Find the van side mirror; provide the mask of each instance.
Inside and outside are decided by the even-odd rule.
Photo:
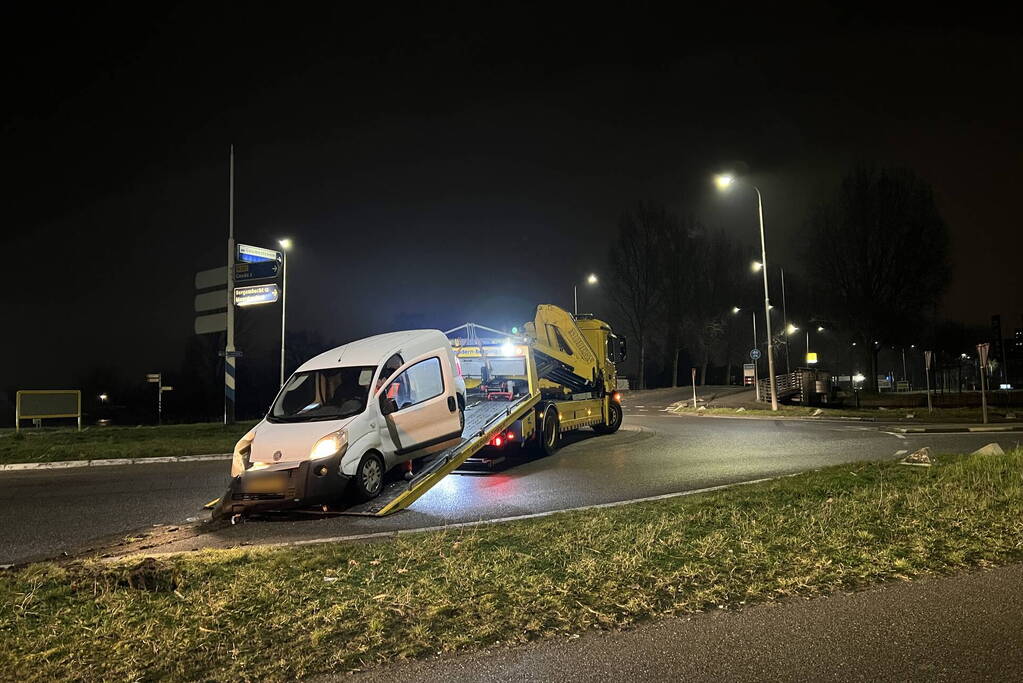
[[[627,355],[627,338],[623,336],[618,338],[619,344],[618,362],[625,362]]]
[[[380,411],[383,416],[385,416],[398,411],[398,406],[395,400],[387,397],[386,392],[380,393],[379,402]]]

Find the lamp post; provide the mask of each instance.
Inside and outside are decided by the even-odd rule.
[[[765,311],[765,319],[768,331],[767,340],[767,351],[770,380],[770,386],[772,411],[778,411],[777,388],[774,363],[773,345],[770,320],[770,305],[767,270],[766,247],[764,228],[762,200],[761,192],[755,185],[751,185],[756,193],[760,238],[762,251],[761,260],[763,275]],[[726,190],[735,183],[735,177],[726,174],[716,176],[715,181],[720,190]]]
[[[578,317],[578,293],[577,284],[573,284],[574,315]],[[586,284],[590,285],[594,285],[598,283],[598,279],[595,273],[590,273],[586,279]]]
[[[285,341],[286,319],[286,298],[287,290],[286,286],[287,272],[287,253],[293,245],[291,238],[284,238],[277,241],[282,250],[282,281],[281,296],[282,304],[281,327],[280,362],[280,386],[283,387],[285,380]]]

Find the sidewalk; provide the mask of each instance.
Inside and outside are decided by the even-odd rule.
[[[581,636],[550,638],[525,647],[390,665],[353,677],[347,675],[324,679],[398,682],[428,680],[461,681],[620,681],[682,680],[691,681],[820,680],[848,681],[935,680],[1018,680],[1023,667],[1023,564],[986,571],[886,585],[866,591],[816,599],[750,607],[740,612],[717,612],[653,622],[628,631],[588,633]]]

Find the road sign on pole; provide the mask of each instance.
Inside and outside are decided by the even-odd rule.
[[[194,321],[194,330],[196,334],[204,334],[222,332],[227,329],[227,312],[220,312],[196,317]]]
[[[749,355],[750,358],[755,361],[761,359],[761,353],[759,349],[755,348],[750,350]]]
[[[195,276],[195,288],[200,290],[218,287],[226,287],[227,283],[227,268],[222,266],[220,267],[198,272]]]
[[[237,262],[247,262],[251,263],[255,262],[276,261],[280,261],[282,257],[281,253],[277,251],[260,247],[238,243],[236,258]]]
[[[227,300],[226,289],[219,289],[214,291],[197,294],[194,299],[194,309],[196,313],[226,308],[227,304]]]
[[[982,404],[982,416],[984,425],[988,423],[988,415],[986,399],[986,378],[988,366],[988,359],[990,344],[985,342],[976,346],[979,358],[979,369],[981,386]]]
[[[256,262],[247,262],[234,264],[234,278],[236,282],[275,278],[281,270],[281,261],[260,261]]]
[[[234,288],[234,302],[236,306],[243,307],[277,302],[279,298],[279,287],[275,284],[268,284]]]

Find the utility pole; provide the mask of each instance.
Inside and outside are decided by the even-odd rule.
[[[766,243],[764,233],[763,211],[761,194],[758,188],[754,186],[758,201],[758,216],[762,251],[763,277],[765,301],[765,319],[768,333],[767,350],[770,379],[769,383],[771,396],[772,411],[778,411],[777,386],[774,363],[772,335],[770,320],[770,308],[766,252]]]
[[[236,373],[235,346],[234,334],[235,330],[234,281],[234,264],[236,248],[234,234],[234,157],[233,144],[230,148],[229,212],[229,235],[227,245],[227,319],[226,344],[224,362],[224,388],[225,392],[224,401],[224,424],[231,424],[235,423]]]

